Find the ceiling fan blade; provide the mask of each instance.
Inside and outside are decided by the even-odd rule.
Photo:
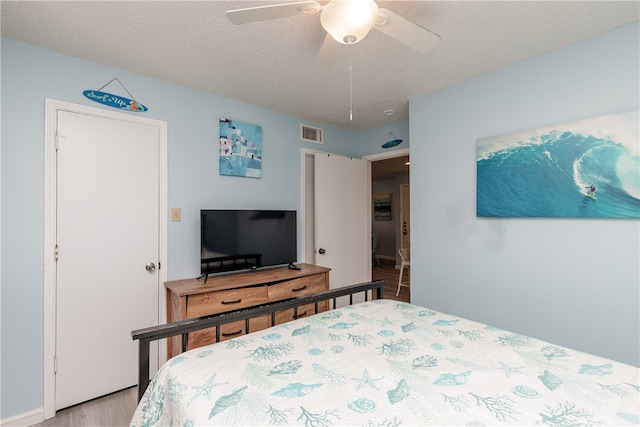
[[[387,9],[381,8],[379,10],[380,22],[376,22],[373,28],[378,30],[408,46],[415,50],[423,53],[434,47],[440,39],[440,36],[426,29],[415,24]]]
[[[320,11],[322,7],[317,1],[301,1],[295,2],[271,5],[248,8],[232,10],[226,12],[226,16],[232,23],[236,25],[282,18],[294,16],[304,13],[312,14]]]
[[[316,59],[315,67],[320,71],[326,71],[330,70],[333,66],[336,60],[341,44],[336,41],[329,33],[327,33],[319,53]]]

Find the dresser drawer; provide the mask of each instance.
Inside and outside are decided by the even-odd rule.
[[[209,292],[200,294],[195,294],[187,296],[186,311],[186,317],[191,318],[231,311],[242,308],[250,307],[268,302],[268,294],[266,286],[253,287]]]
[[[210,328],[190,333],[188,339],[187,350],[215,343],[216,335],[216,327]],[[245,320],[241,320],[220,326],[220,342],[223,341],[241,336],[247,334]],[[254,332],[268,328],[270,325],[270,319],[268,315],[252,318],[249,321],[249,333]]]
[[[275,319],[276,324],[280,324],[291,321],[296,319],[310,316],[316,313],[315,310],[315,304],[306,304],[308,305],[299,306],[297,309],[297,315],[294,309],[288,309],[280,312],[276,312]],[[322,301],[318,303],[318,313],[322,312],[327,310],[328,301]]]
[[[324,275],[314,275],[312,276],[304,277],[268,286],[268,298],[270,302],[282,300],[303,295],[313,294],[321,291],[326,290],[326,283]]]

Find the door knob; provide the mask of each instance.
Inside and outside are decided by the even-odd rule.
[[[156,267],[154,263],[148,263],[145,267],[147,271],[151,272],[155,270]]]
[[[319,254],[324,255],[326,252],[327,251],[323,248],[321,248],[318,250]]]

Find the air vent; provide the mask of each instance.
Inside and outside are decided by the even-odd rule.
[[[311,142],[320,144],[324,144],[323,135],[323,129],[314,127],[308,125],[300,124],[300,137],[302,141]]]

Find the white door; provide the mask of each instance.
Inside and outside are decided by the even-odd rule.
[[[57,120],[58,143],[57,158],[57,236],[58,260],[56,266],[56,349],[55,408],[60,409],[137,384],[137,343],[131,339],[131,330],[158,324],[159,274],[159,130],[154,126],[59,110]]]
[[[401,221],[400,226],[401,248],[410,248],[410,184],[400,184],[400,217]]]
[[[371,279],[370,259],[371,255],[371,222],[369,168],[369,161],[325,154],[316,154],[314,163],[315,175],[315,243],[316,249],[315,264],[331,268],[329,286],[333,289],[348,285],[366,282]]]

